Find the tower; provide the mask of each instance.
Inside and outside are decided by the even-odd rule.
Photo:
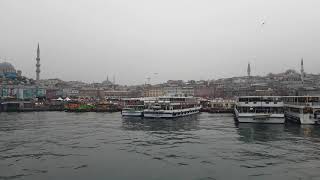
[[[251,68],[250,63],[249,61],[247,68],[247,74],[249,78],[251,75]]]
[[[301,60],[301,69],[300,71],[301,75],[301,79],[303,85],[304,83],[304,78],[305,74],[304,69],[303,57]]]
[[[38,82],[40,79],[40,53],[39,42],[38,44],[37,51],[37,55],[36,62],[37,60],[36,67],[36,81]]]

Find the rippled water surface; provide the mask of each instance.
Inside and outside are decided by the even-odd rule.
[[[284,179],[288,180],[297,179],[320,179],[320,126],[279,125],[253,124],[235,124],[232,115],[224,114],[209,114],[205,113],[186,118],[171,120],[156,120],[133,118],[123,119],[119,113],[76,113],[54,112],[35,112],[33,113],[0,113],[0,179],[28,179],[32,180],[41,179],[110,179],[114,180],[119,179],[139,180],[144,179],[202,180],[209,179]]]

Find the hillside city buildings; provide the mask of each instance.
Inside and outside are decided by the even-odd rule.
[[[165,83],[152,85],[146,84],[133,86],[117,85],[115,81],[111,82],[107,76],[106,80],[100,83],[87,83],[76,81],[65,81],[58,79],[40,79],[40,48],[38,43],[36,62],[36,80],[29,78],[23,76],[21,71],[15,69],[13,65],[8,62],[0,62],[0,96],[2,100],[10,98],[20,100],[29,100],[39,98],[48,100],[67,97],[72,98],[99,99],[138,97],[155,97],[168,95],[171,96],[193,96],[211,99],[219,98],[232,99],[237,96],[252,95],[265,95],[269,96],[274,95],[280,96],[291,95],[320,95],[320,74],[309,74],[305,72],[302,58],[301,63],[300,72],[290,69],[282,73],[275,74],[271,73],[264,76],[255,76],[251,74],[251,65],[248,63],[246,76],[226,78],[206,81],[202,80],[198,81],[192,80],[187,81],[177,80],[169,80]]]

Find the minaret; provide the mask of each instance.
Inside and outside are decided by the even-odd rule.
[[[38,44],[37,51],[37,55],[36,62],[37,60],[36,69],[36,81],[39,82],[40,78],[40,53],[39,42]]]
[[[249,78],[251,75],[251,70],[250,63],[249,61],[247,68],[247,74]]]
[[[251,67],[250,62],[248,62],[247,71],[247,84],[248,82],[247,86],[248,86],[246,89],[246,95],[250,95],[249,94],[248,90],[250,90],[251,84]]]
[[[301,69],[300,71],[301,75],[301,79],[303,85],[304,83],[304,78],[305,74],[304,69],[303,57],[301,60]]]

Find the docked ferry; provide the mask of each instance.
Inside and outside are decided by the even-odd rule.
[[[301,124],[319,124],[320,122],[320,96],[286,96],[288,97],[284,97],[285,115],[286,119],[289,121]]]
[[[122,116],[137,117],[143,117],[144,107],[144,101],[142,99],[138,98],[128,98],[123,100],[124,102],[124,107],[123,107],[121,112]]]
[[[187,116],[199,113],[201,108],[200,104],[199,104],[197,99],[193,97],[160,97],[155,100],[147,101],[145,101],[146,108],[144,111],[144,117],[149,118],[171,118]]]
[[[284,106],[282,98],[279,96],[242,96],[237,99],[236,105],[234,110],[235,112],[235,117],[238,122],[243,123],[283,123],[285,122],[284,113]]]

